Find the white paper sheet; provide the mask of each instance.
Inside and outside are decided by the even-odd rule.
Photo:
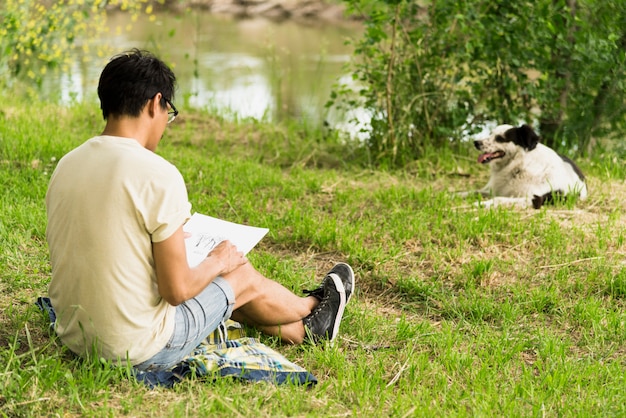
[[[249,226],[226,221],[198,213],[194,213],[187,223],[183,226],[183,230],[191,234],[185,241],[188,262],[191,267],[196,267],[222,240],[229,240],[242,252],[246,254],[266,235],[269,229]]]

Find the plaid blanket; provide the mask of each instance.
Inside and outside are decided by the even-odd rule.
[[[243,327],[235,321],[228,320],[206,339],[185,359],[170,370],[145,372],[136,370],[134,374],[136,378],[150,388],[159,387],[170,387],[190,376],[200,377],[210,381],[222,377],[228,377],[245,381],[267,381],[278,385],[288,383],[302,385],[313,385],[317,383],[317,379],[305,369],[287,360],[284,356],[253,338],[246,337]],[[39,308],[48,313],[52,328],[57,318],[48,297],[39,297],[36,303]]]

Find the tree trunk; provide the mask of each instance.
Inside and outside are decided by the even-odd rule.
[[[594,99],[592,106],[592,122],[588,125],[587,132],[583,149],[589,154],[595,144],[593,138],[594,132],[602,123],[602,119],[606,112],[606,104],[608,99],[612,96],[615,84],[622,76],[620,73],[616,74],[616,71],[621,72],[621,68],[609,68],[609,74],[605,79],[599,89]],[[619,40],[617,41],[617,45],[621,50],[626,51],[626,28],[624,28]]]
[[[576,30],[575,19],[577,5],[576,0],[567,0],[567,5],[569,9],[569,18],[563,16],[563,22],[567,27],[567,34],[566,38],[569,45],[569,50],[565,50],[558,48],[554,48],[552,54],[552,66],[554,70],[554,79],[563,81],[563,85],[559,95],[558,105],[552,114],[541,115],[540,120],[540,130],[543,143],[553,148],[558,148],[560,144],[557,143],[558,139],[563,123],[564,116],[566,113],[571,86],[572,73],[570,68],[571,62],[571,52],[574,48],[575,44],[575,38],[574,34]],[[558,41],[555,36],[554,40],[555,46]],[[554,0],[555,6],[559,0]]]

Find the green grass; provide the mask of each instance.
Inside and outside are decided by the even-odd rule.
[[[190,379],[171,389],[148,390],[128,376],[130,371],[94,361],[78,361],[49,333],[44,315],[33,305],[36,297],[46,293],[50,270],[45,239],[45,192],[54,165],[64,154],[103,128],[97,105],[81,105],[69,109],[38,103],[36,108],[4,99],[0,119],[0,330],[0,416],[362,416],[625,416],[626,297],[625,236],[626,171],[618,156],[604,155],[579,162],[589,178],[590,198],[583,202],[567,202],[539,210],[478,209],[449,192],[476,188],[486,183],[487,171],[476,164],[471,148],[439,152],[398,171],[376,170],[364,164],[366,154],[335,139],[290,123],[278,126],[250,121],[230,123],[203,113],[186,110],[168,130],[158,152],[179,167],[185,177],[194,210],[229,220],[271,228],[269,233],[249,256],[259,270],[297,292],[317,283],[335,261],[351,262],[357,275],[357,291],[347,309],[339,338],[333,347],[285,347],[264,336],[262,340],[312,372],[320,381],[314,388],[241,383],[226,379],[211,383]]]

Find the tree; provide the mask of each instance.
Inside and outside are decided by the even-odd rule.
[[[372,113],[371,132],[367,144],[379,160],[399,164],[418,158],[426,147],[441,147],[458,142],[486,122],[514,124],[523,121],[535,125],[547,145],[569,151],[588,152],[600,144],[598,139],[625,134],[626,128],[626,108],[624,100],[626,87],[626,2],[618,0],[473,0],[432,0],[421,5],[414,1],[400,0],[395,1],[347,0],[351,10],[365,15],[365,32],[363,38],[355,42],[354,77],[363,88],[359,93],[364,107]]]
[[[151,14],[153,9],[151,0],[4,0],[0,6],[0,83],[11,83],[17,77],[24,75],[29,79],[39,82],[44,74],[50,69],[62,68],[66,70],[69,65],[70,50],[77,47],[75,40],[81,40],[80,47],[86,49],[90,47],[90,41],[97,40],[106,29],[106,11],[110,9],[119,9],[137,15],[141,13]],[[157,0],[158,4],[164,0]]]

